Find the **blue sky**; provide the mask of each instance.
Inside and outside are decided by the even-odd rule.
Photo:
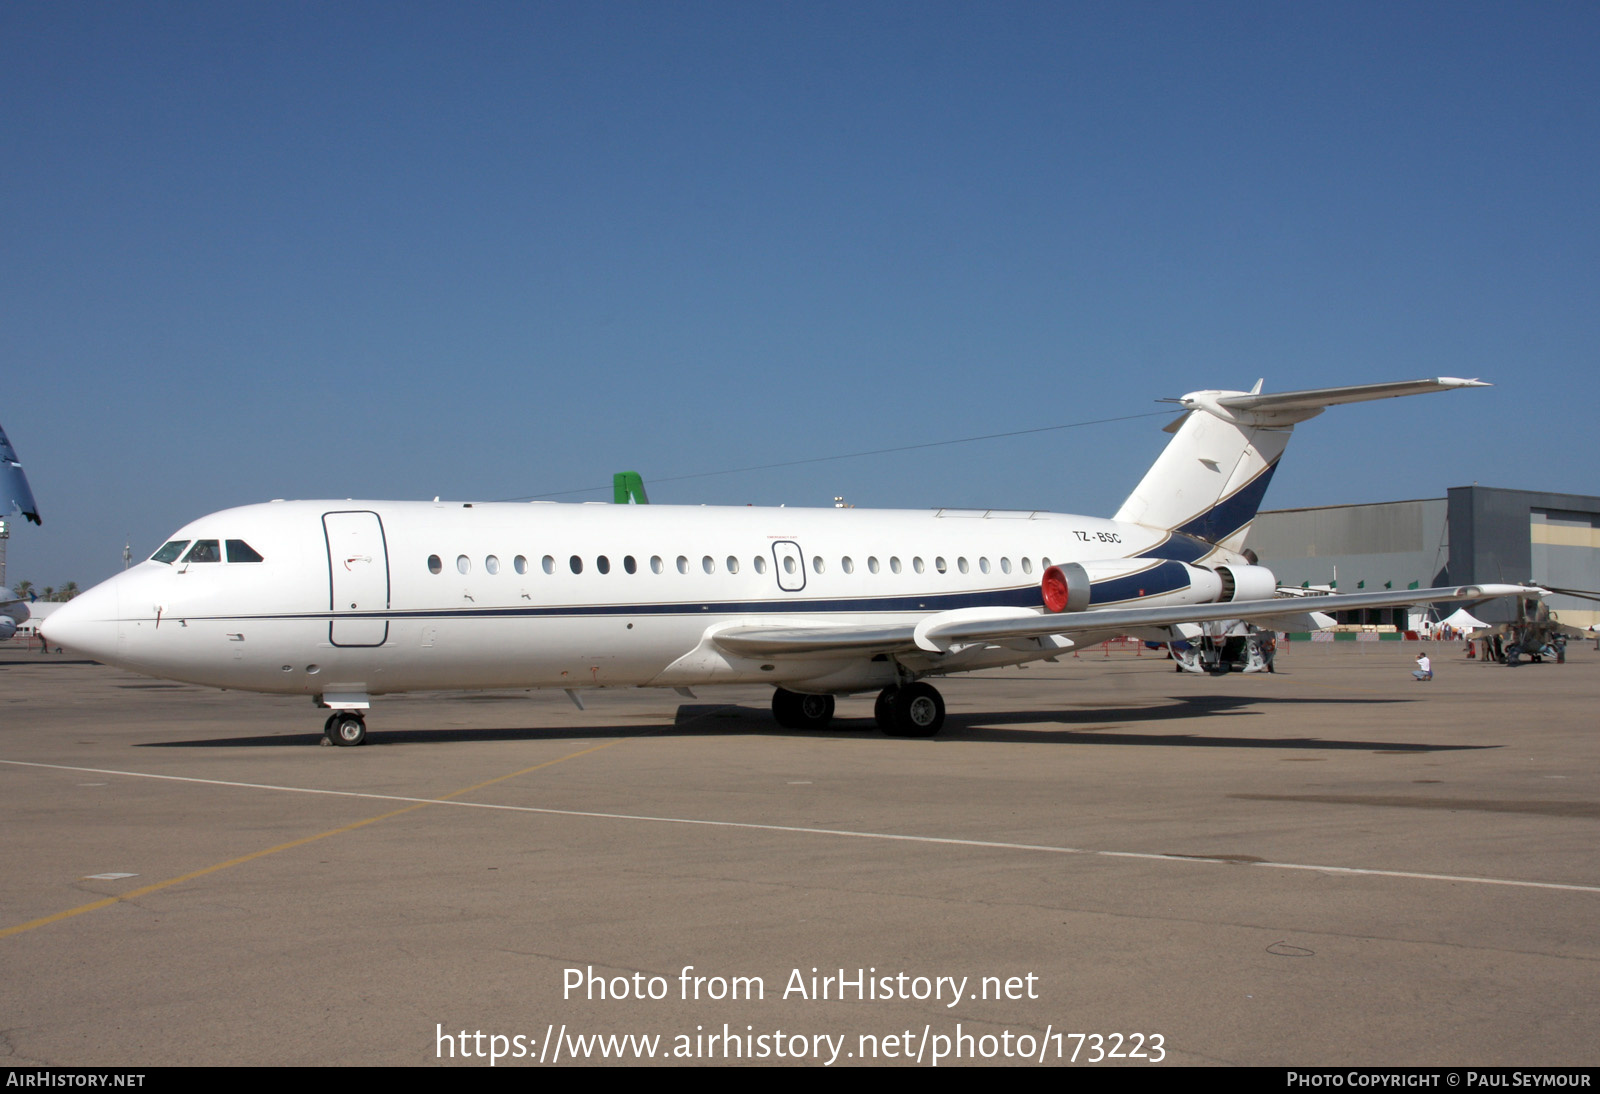
[[[641,470],[655,501],[815,505],[1035,507],[1110,515],[1165,441],[1157,417],[751,473],[666,481],[675,476],[1159,411],[1154,398],[1266,379],[1269,390],[1436,375],[1481,376],[1496,388],[1337,409],[1300,429],[1266,500],[1269,508],[1437,495],[1464,483],[1600,494],[1587,454],[1600,390],[1600,9],[1591,4],[743,3],[21,3],[0,7],[0,419],[25,464],[45,521],[10,538],[8,579],[88,585],[117,571],[125,539],[140,557],[196,515],[274,497],[505,499],[599,486],[570,500],[608,497],[612,471]]]

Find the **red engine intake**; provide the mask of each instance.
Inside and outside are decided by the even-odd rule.
[[[1084,567],[1076,563],[1049,566],[1044,572],[1041,579],[1041,592],[1045,609],[1053,613],[1082,610],[1089,606],[1091,587],[1090,577]]]

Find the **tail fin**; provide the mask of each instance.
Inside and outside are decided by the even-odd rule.
[[[1252,392],[1209,390],[1190,393],[1179,400],[1186,414],[1166,428],[1176,435],[1113,518],[1190,535],[1230,550],[1239,551],[1295,424],[1318,415],[1330,405],[1486,385],[1482,381],[1444,377],[1261,395],[1259,380]]]

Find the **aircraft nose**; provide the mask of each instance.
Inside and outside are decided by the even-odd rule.
[[[110,659],[116,652],[120,627],[117,592],[114,579],[91,588],[53,611],[40,623],[40,632],[47,644],[100,660]]]

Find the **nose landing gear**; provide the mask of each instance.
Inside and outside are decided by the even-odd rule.
[[[330,744],[345,747],[359,746],[365,743],[367,734],[364,718],[358,711],[339,711],[329,716],[325,723],[324,732],[325,737]]]

